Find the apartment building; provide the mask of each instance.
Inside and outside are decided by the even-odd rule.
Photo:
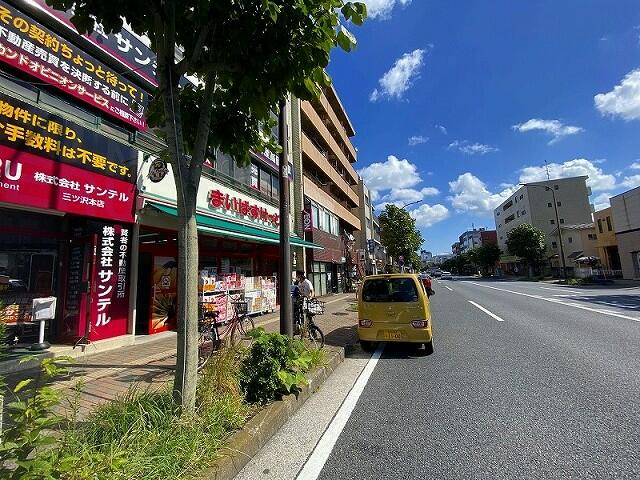
[[[568,276],[590,276],[593,272],[580,260],[592,258],[597,256],[597,237],[594,227],[594,223],[584,223],[586,224],[566,225],[562,225],[551,233],[551,257],[550,259],[552,268],[559,270],[562,266],[561,253],[564,253],[565,265]],[[563,247],[561,252],[560,245],[560,239],[559,230],[561,234]],[[589,271],[585,274],[580,273],[581,268]]]
[[[375,270],[373,273],[375,274],[384,272],[388,264],[388,259],[386,249],[381,242],[381,228],[379,222],[378,216],[374,213],[373,217],[374,237],[374,252]]]
[[[455,242],[451,247],[452,255],[455,256],[460,255],[462,252],[461,243],[459,242]]]
[[[530,224],[546,233],[548,250],[552,253],[552,234],[558,226],[588,224],[593,222],[593,206],[588,202],[592,191],[586,184],[587,176],[579,176],[531,183],[524,185],[494,210],[494,217],[496,228],[498,245],[503,252],[507,253],[506,241],[508,232],[521,224]]]
[[[484,228],[473,229],[465,232],[459,236],[459,241],[452,246],[452,250],[455,255],[468,252],[476,248],[489,244],[495,244],[497,240],[497,234],[495,230],[488,230]],[[453,251],[456,245],[456,251]]]
[[[358,213],[362,226],[360,230],[355,233],[358,262],[358,272],[360,276],[373,274],[376,269],[375,264],[375,255],[374,226],[373,221],[374,215],[374,211],[371,200],[371,193],[361,178],[359,178],[358,189],[359,202]]]
[[[623,278],[628,279],[640,279],[640,186],[613,197],[610,200],[613,226],[618,245],[619,256],[622,269]]]
[[[356,246],[356,234],[362,227],[362,222],[358,214],[360,199],[358,192],[359,177],[353,165],[357,157],[357,152],[350,140],[356,133],[334,88],[330,87],[323,92],[319,99],[309,102],[295,99],[292,116],[294,163],[298,160],[302,166],[301,179],[302,191],[294,205],[310,214],[311,223],[305,227],[305,239],[321,246],[322,250],[306,250],[303,264],[319,295],[341,291],[348,287],[356,272],[357,265]]]
[[[597,255],[600,259],[601,265],[605,270],[609,270],[612,275],[621,269],[620,259],[617,241],[612,218],[612,209],[609,207],[594,213],[594,223],[596,231],[596,243]]]

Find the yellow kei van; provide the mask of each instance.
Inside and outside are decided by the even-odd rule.
[[[433,350],[432,326],[429,299],[421,280],[415,274],[391,274],[370,276],[364,279],[359,293],[358,310],[358,331],[359,339],[363,349],[368,350],[372,349],[374,342],[405,342],[425,345],[425,354],[431,354]]]

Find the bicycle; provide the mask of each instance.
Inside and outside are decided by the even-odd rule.
[[[248,303],[235,297],[230,304],[232,305],[234,312],[233,316],[228,320],[218,321],[219,313],[217,310],[217,304],[210,302],[199,302],[199,314],[198,329],[199,333],[198,350],[198,363],[197,370],[200,371],[208,362],[215,350],[219,348],[228,338],[232,343],[235,339],[238,330],[242,336],[246,338],[249,332],[255,328],[254,319],[248,315]]]
[[[315,348],[320,349],[324,347],[324,335],[321,329],[315,323],[313,318],[317,315],[321,315],[325,313],[325,303],[314,298],[310,299],[305,298],[301,298],[296,301],[294,308],[294,338],[298,338],[301,340],[308,339]]]

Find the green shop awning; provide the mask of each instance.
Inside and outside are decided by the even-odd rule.
[[[278,244],[280,238],[278,233],[268,231],[200,214],[196,214],[197,229],[203,233],[216,235],[244,240],[256,241],[261,243]],[[292,245],[314,249],[323,250],[322,246],[304,240],[297,237],[290,237],[290,241]],[[172,207],[153,202],[148,202],[152,207],[161,212],[172,216],[177,217],[177,209]]]

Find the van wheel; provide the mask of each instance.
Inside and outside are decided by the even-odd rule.
[[[434,351],[433,340],[429,342],[424,344],[424,354],[426,355],[430,355],[434,353]]]
[[[374,342],[362,340],[360,340],[360,345],[363,351],[368,352],[370,352],[374,350]]]

